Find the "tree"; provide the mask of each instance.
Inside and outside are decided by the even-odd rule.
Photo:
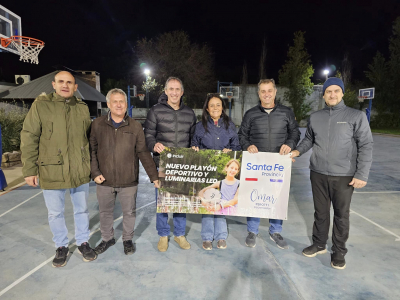
[[[102,93],[103,95],[107,95],[108,91],[109,91],[112,89],[117,88],[121,89],[126,92],[128,83],[127,84],[126,80],[117,80],[110,78],[108,78],[104,83],[102,86]]]
[[[393,25],[393,32],[392,36],[389,41],[389,45],[390,59],[388,63],[392,81],[391,88],[393,96],[397,94],[397,89],[400,83],[400,16],[395,21]],[[396,97],[390,97],[389,95],[388,107],[391,111],[395,111],[400,112],[400,103]]]
[[[266,39],[264,36],[262,50],[260,58],[259,67],[259,79],[265,79],[266,77],[266,62],[267,50],[266,43]]]
[[[153,80],[151,76],[147,76],[146,82],[145,80],[142,85],[142,89],[145,91],[148,91],[149,93],[153,91],[161,91],[163,88],[163,86],[157,82],[156,81],[154,78]]]
[[[391,77],[390,66],[383,55],[378,51],[374,58],[372,63],[368,65],[368,71],[364,71],[366,76],[372,83],[375,88],[375,97],[374,106],[377,110],[379,114],[384,112],[390,108],[391,103],[392,99],[391,92],[392,82]]]
[[[304,32],[300,31],[294,32],[294,45],[289,47],[286,63],[279,72],[279,84],[289,89],[284,94],[284,99],[290,103],[298,122],[307,117],[311,108],[309,104],[305,103],[306,97],[313,92],[313,84],[311,80],[314,70],[311,64],[310,56],[305,48],[305,43]]]
[[[169,76],[174,76],[178,77],[183,81],[185,94],[184,98],[188,104],[193,108],[202,108],[206,94],[214,89],[214,56],[209,46],[205,44],[201,45],[191,42],[187,33],[183,31],[174,31],[161,34],[153,39],[143,38],[137,42],[137,57],[140,63],[145,62],[151,69],[154,79],[158,82],[165,82]]]
[[[241,104],[241,115],[243,118],[244,114],[244,111],[245,99],[247,91],[248,79],[247,63],[248,62],[244,61],[242,72],[241,85],[241,89],[242,91],[240,92]]]

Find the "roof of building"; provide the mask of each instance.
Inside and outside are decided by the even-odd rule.
[[[52,85],[52,81],[54,80],[54,76],[60,71],[55,71],[22,85],[19,85],[1,93],[0,94],[0,98],[5,99],[33,99],[37,98],[40,94],[44,92],[47,94],[54,92]],[[91,101],[106,102],[106,97],[94,88],[75,76],[78,87],[77,91],[74,94],[76,97],[86,101]]]

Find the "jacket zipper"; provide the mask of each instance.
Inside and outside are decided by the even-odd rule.
[[[116,140],[117,132],[118,128],[115,128],[114,143],[114,147],[116,147]],[[114,169],[114,186],[115,186],[117,182],[116,177],[116,168],[112,168]],[[113,155],[113,160],[114,166],[116,166],[115,151],[115,150],[114,148]]]
[[[327,158],[329,158],[329,148],[330,134],[331,118],[332,108],[330,108],[329,111],[328,129],[328,141],[326,153],[327,153]],[[330,173],[329,170],[329,159],[327,159],[327,170],[328,174]]]
[[[177,111],[174,111],[175,115],[175,147],[178,147],[178,142],[177,144],[178,136],[178,124]]]

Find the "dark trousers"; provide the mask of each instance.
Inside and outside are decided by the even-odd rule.
[[[322,246],[326,245],[328,237],[330,222],[330,209],[331,201],[334,210],[334,214],[332,240],[333,244],[332,251],[339,252],[346,255],[347,251],[345,244],[349,236],[349,219],[351,198],[354,190],[353,186],[349,185],[353,177],[351,176],[330,176],[321,174],[311,171],[310,176],[311,181],[315,212],[314,214],[313,237],[313,243]]]
[[[114,231],[113,226],[114,222],[113,215],[115,203],[117,195],[121,204],[123,215],[123,232],[122,239],[123,241],[132,240],[134,234],[134,230],[136,214],[136,206],[137,186],[120,188],[114,188],[106,186],[97,185],[97,197],[99,204],[100,226],[103,241],[110,241],[114,236]]]

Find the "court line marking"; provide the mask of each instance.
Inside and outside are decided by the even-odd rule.
[[[18,184],[19,185],[14,186],[10,189],[0,193],[0,196],[8,193],[16,189],[21,186],[25,185],[26,183],[25,181]]]
[[[397,238],[394,240],[396,241],[400,241],[400,236],[396,234],[382,226],[373,221],[366,217],[358,213],[351,209],[350,208],[350,213],[351,213],[355,214],[369,222],[374,225],[390,234]]]
[[[42,191],[40,191],[40,192],[31,197],[17,205],[9,210],[0,215],[0,217],[1,217],[12,211],[17,208],[23,204],[27,202],[38,195],[44,192]]]
[[[17,285],[40,269],[54,259],[54,255],[48,259],[18,279],[12,283],[0,292],[0,297]],[[141,207],[136,209],[135,212],[152,204],[156,203],[156,201],[153,201]],[[99,228],[89,234],[89,237],[96,233],[96,232],[100,231],[100,228]],[[114,222],[120,220],[124,216],[120,216],[120,217],[114,220]],[[70,245],[72,246],[77,244],[75,243],[74,243]]]
[[[400,191],[384,191],[368,192],[360,192],[356,191],[353,193],[362,194],[381,194],[379,193],[385,194],[389,194],[400,193]]]

